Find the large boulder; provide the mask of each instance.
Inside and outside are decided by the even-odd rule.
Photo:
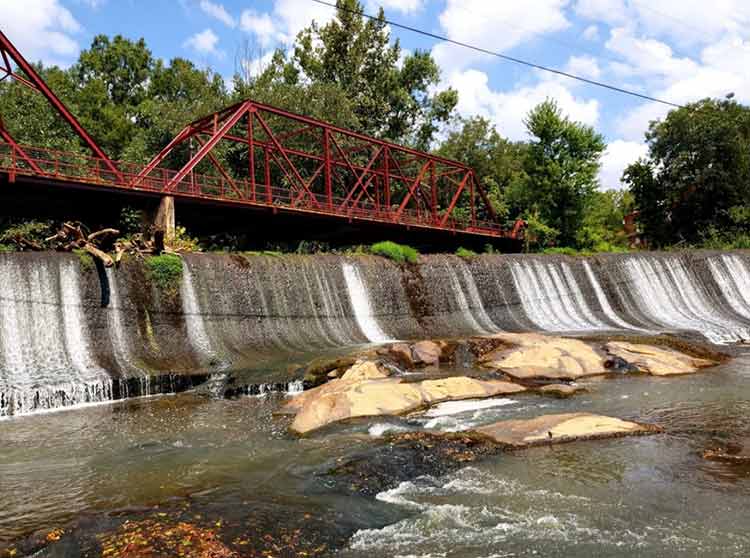
[[[668,348],[617,341],[606,343],[605,348],[608,353],[614,357],[623,360],[638,370],[656,376],[663,376],[696,373],[699,369],[715,365],[715,361],[694,357]]]
[[[454,377],[408,383],[401,378],[387,377],[383,371],[373,363],[364,362],[356,364],[340,378],[331,381],[289,400],[279,413],[296,415],[289,429],[296,433],[304,434],[332,423],[358,417],[385,415],[400,415],[444,401],[488,397],[511,394],[525,391],[524,387],[502,380],[481,380],[465,377]]]
[[[431,341],[420,341],[411,345],[411,350],[414,362],[419,365],[435,365],[439,364],[442,354],[442,348],[438,343]]]
[[[590,345],[580,340],[534,334],[517,334],[504,333],[493,336],[517,347],[511,349],[501,348],[486,355],[483,360],[483,365],[498,370],[515,379],[522,380],[552,379],[557,380],[575,380],[583,377],[603,374],[607,372],[604,364],[605,358]]]
[[[515,448],[520,448],[549,443],[561,443],[574,441],[648,434],[662,431],[658,426],[635,423],[611,417],[582,413],[570,413],[566,414],[545,415],[531,419],[502,421],[476,429],[477,433],[487,436],[496,443]]]

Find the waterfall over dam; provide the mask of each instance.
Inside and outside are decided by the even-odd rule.
[[[488,255],[465,259],[454,256],[425,256],[418,265],[401,266],[378,257],[185,255],[181,281],[166,293],[151,283],[143,264],[132,260],[106,274],[110,296],[103,308],[100,279],[92,265],[74,255],[47,253],[0,254],[0,417],[186,389],[229,370],[259,370],[263,355],[294,354],[389,340],[486,334],[495,331],[539,331],[575,334],[587,332],[682,333],[720,344],[750,341],[750,253],[697,252],[616,254],[586,258],[528,255]]]

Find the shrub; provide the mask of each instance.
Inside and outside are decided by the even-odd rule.
[[[45,239],[55,234],[54,224],[50,221],[37,221],[32,220],[19,223],[10,224],[0,232],[0,244],[20,250],[29,249],[31,243],[40,248],[45,248],[47,245]]]
[[[78,257],[81,269],[81,271],[86,272],[92,271],[95,267],[95,263],[93,257],[89,253],[82,249],[74,249],[73,253]]]
[[[547,254],[565,255],[570,256],[574,256],[581,255],[581,253],[575,249],[570,247],[553,247],[544,249],[542,253]]]
[[[156,256],[151,256],[146,259],[147,271],[149,279],[160,289],[171,295],[175,295],[179,289],[179,284],[182,278],[183,264],[182,260],[179,256],[172,254],[163,254]]]
[[[460,247],[456,250],[455,254],[460,257],[465,258],[470,258],[478,255],[477,254],[477,253],[469,249],[463,248],[464,247]]]
[[[389,241],[384,241],[371,245],[370,252],[375,255],[379,255],[400,263],[408,262],[409,263],[416,263],[418,260],[419,252],[415,249],[406,245],[402,245]]]

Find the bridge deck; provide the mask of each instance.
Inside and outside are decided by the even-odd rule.
[[[494,223],[475,220],[474,224],[461,222],[450,217],[444,221],[441,214],[432,214],[405,209],[397,213],[397,207],[380,205],[367,201],[355,207],[346,206],[344,198],[314,193],[301,198],[288,188],[278,187],[273,184],[245,179],[232,179],[231,185],[226,177],[190,172],[177,183],[173,183],[177,170],[156,167],[146,178],[142,176],[142,166],[124,162],[114,162],[120,172],[116,174],[107,168],[102,160],[84,155],[23,145],[14,146],[0,142],[0,172],[5,173],[11,183],[24,176],[55,187],[108,189],[137,194],[168,195],[195,202],[208,201],[230,205],[269,209],[277,211],[332,217],[354,221],[379,223],[407,227],[415,227],[489,238],[515,238],[515,231],[508,231]]]

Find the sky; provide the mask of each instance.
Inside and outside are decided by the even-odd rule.
[[[750,104],[750,1],[740,0],[361,0],[370,14],[382,6],[388,19],[491,50],[680,104],[734,93],[737,100]],[[313,20],[323,24],[333,16],[333,10],[308,0],[0,0],[0,27],[29,60],[69,67],[97,34],[122,35],[132,39],[144,38],[155,56],[162,58],[185,57],[230,79],[238,68],[260,69],[275,48],[290,48],[297,33]],[[647,153],[643,138],[650,120],[664,116],[670,107],[609,91],[395,28],[390,31],[405,51],[429,50],[441,68],[441,87],[451,86],[459,92],[458,110],[462,116],[482,115],[494,123],[501,134],[513,140],[528,139],[522,120],[531,108],[547,98],[554,98],[569,118],[591,125],[604,135],[609,145],[602,159],[601,188],[621,188],[620,178],[624,167]]]

